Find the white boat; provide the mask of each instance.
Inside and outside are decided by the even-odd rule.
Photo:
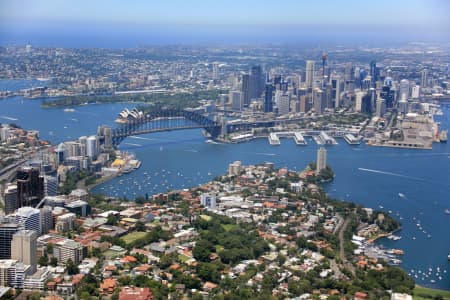
[[[66,108],[62,111],[67,112],[75,112],[75,109],[71,108]]]
[[[402,198],[405,198],[405,195],[402,193],[398,193],[398,196]]]
[[[445,211],[445,214],[450,214],[450,210],[449,209],[445,209],[444,213]]]
[[[448,138],[447,133],[449,132],[446,130],[442,130],[439,135],[439,138],[440,142],[445,143],[446,143]]]

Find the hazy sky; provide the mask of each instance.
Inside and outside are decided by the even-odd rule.
[[[56,0],[0,0],[0,44],[13,43],[22,43],[26,40],[36,44],[59,44],[94,41],[101,42],[120,37],[133,43],[176,42],[234,41],[287,41],[291,39],[312,37],[326,39],[383,39],[415,39],[419,41],[423,39],[450,40],[450,0],[411,0],[407,1],[389,0],[358,1],[354,0],[312,0],[308,1],[296,0],[273,1],[255,0],[140,0],[76,0],[72,1]]]

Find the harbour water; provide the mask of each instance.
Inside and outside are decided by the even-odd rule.
[[[402,230],[395,234],[403,237],[397,241],[385,239],[376,242],[391,248],[399,248],[405,251],[401,266],[414,277],[417,283],[434,288],[450,289],[450,264],[446,257],[450,252],[450,215],[445,214],[445,209],[450,209],[450,144],[433,144],[433,150],[424,150],[389,148],[377,148],[364,145],[352,146],[338,138],[338,145],[328,147],[328,161],[337,175],[334,181],[325,186],[331,196],[388,212],[402,222]],[[134,152],[143,165],[133,173],[123,175],[96,187],[94,191],[116,196],[131,198],[200,184],[226,172],[228,164],[239,159],[244,165],[272,161],[277,166],[300,170],[310,161],[315,160],[317,146],[311,139],[306,146],[296,145],[292,139],[281,139],[281,146],[270,146],[266,138],[240,144],[219,144],[207,141],[202,135],[200,129],[156,133],[128,138],[120,145],[120,149]],[[61,109],[41,109],[39,100],[28,100],[17,97],[0,100],[0,123],[17,123],[24,128],[39,130],[42,138],[55,143],[85,135],[95,134],[98,124],[114,125],[114,119],[123,108],[133,106],[122,104],[89,105],[76,107],[74,112],[65,112]],[[444,115],[437,117],[443,128],[450,128],[450,108],[443,108]]]

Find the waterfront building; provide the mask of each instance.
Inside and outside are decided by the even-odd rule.
[[[3,124],[0,130],[0,141],[3,142],[7,142],[10,134],[10,130],[8,126],[4,124]]]
[[[86,151],[86,155],[92,159],[95,160],[99,152],[99,144],[98,137],[96,136],[90,136],[87,138]]]
[[[18,224],[24,229],[27,230],[32,230],[36,231],[38,235],[40,235],[42,231],[41,226],[41,221],[40,210],[32,207],[20,207],[14,215],[15,221]]]
[[[315,62],[311,60],[307,60],[309,61],[306,61],[306,75],[305,79],[306,83],[306,87],[311,89],[313,86],[314,78],[315,66]]]
[[[316,171],[318,173],[327,167],[327,152],[325,148],[324,147],[320,147],[317,152],[317,156]]]
[[[57,242],[54,246],[54,257],[57,257],[58,262],[65,263],[70,259],[76,264],[80,263],[83,260],[85,252],[83,245],[75,241],[69,239],[65,239],[65,240]]]
[[[30,270],[33,274],[36,270],[37,264],[37,260],[36,255],[37,245],[36,241],[37,239],[37,235],[36,231],[32,230],[20,230],[14,234],[11,244],[11,258],[19,261],[27,265],[30,265]]]
[[[201,195],[200,198],[201,205],[207,208],[214,209],[216,208],[216,196],[212,194],[208,193],[205,193]]]
[[[39,169],[31,167],[22,167],[18,169],[16,177],[17,179],[17,198],[19,207],[28,206],[35,206],[44,196],[44,178],[40,174]]]
[[[5,214],[9,214],[14,212],[19,206],[18,204],[17,191],[17,184],[14,184],[10,183],[12,184],[7,184],[6,188],[4,192],[4,200]]]
[[[11,244],[13,236],[20,229],[18,224],[5,222],[4,223],[0,223],[0,259],[10,259],[11,257]]]
[[[228,175],[231,176],[236,176],[240,175],[241,167],[241,161],[235,161],[235,162],[229,165],[228,171]]]

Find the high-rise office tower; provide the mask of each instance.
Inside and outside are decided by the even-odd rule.
[[[17,195],[17,185],[15,184],[8,184],[4,192],[4,200],[5,214],[9,214],[12,213],[19,207]]]
[[[386,112],[386,103],[385,99],[379,99],[377,100],[376,109],[376,113],[378,117],[383,117]]]
[[[428,83],[428,71],[429,70],[425,69],[423,71],[422,69],[421,76],[421,86],[422,88],[426,88]]]
[[[378,81],[379,73],[379,69],[375,61],[371,61],[370,63],[370,67],[371,85],[373,87],[375,87],[376,82]]]
[[[93,159],[93,160],[96,159],[97,156],[99,151],[98,146],[98,140],[97,136],[91,136],[87,138],[86,155]]]
[[[13,235],[11,245],[11,259],[15,259],[27,265],[31,265],[31,271],[33,274],[36,270],[37,262],[36,256],[37,254],[36,252],[37,244],[36,239],[37,241],[37,233],[32,230],[20,230]]]
[[[0,259],[10,259],[11,257],[11,242],[14,234],[20,229],[18,224],[12,223],[0,223]]]
[[[336,108],[340,107],[340,95],[342,91],[343,82],[340,76],[332,76],[331,79],[331,100],[334,104],[335,109]]]
[[[250,99],[259,98],[263,92],[265,87],[264,85],[265,81],[265,79],[263,75],[262,69],[260,65],[254,65],[256,66],[252,66],[250,71],[251,79],[250,86],[251,84]]]
[[[44,177],[39,175],[39,169],[30,167],[22,167],[18,169],[16,177],[17,177],[17,198],[19,207],[28,206],[35,206],[44,196]]]
[[[327,167],[327,152],[325,148],[324,147],[320,147],[317,152],[317,156],[316,171],[318,173]]]
[[[58,178],[55,176],[44,175],[44,195],[47,196],[56,196],[58,191]]]
[[[394,101],[394,96],[395,96],[393,91],[391,91],[390,87],[385,85],[385,86],[382,87],[380,94],[380,98],[385,99],[386,101],[386,107],[389,108],[393,107]]]
[[[32,230],[36,231],[40,236],[42,230],[41,223],[41,221],[40,210],[32,207],[22,207],[17,210],[18,211],[14,214],[16,223],[20,225],[23,229],[28,230]]]
[[[355,98],[355,111],[360,112],[362,112],[363,100],[363,98],[366,94],[366,92],[359,90],[355,93],[356,100]]]
[[[40,216],[41,228],[42,234],[44,234],[48,233],[48,231],[53,229],[53,216],[51,207],[45,206],[44,207],[40,209]]]
[[[399,99],[407,101],[410,95],[410,82],[406,79],[402,79],[400,82],[399,91],[399,95],[400,95]]]
[[[217,79],[219,75],[219,64],[217,63],[213,63],[212,70],[212,77],[213,79]]]
[[[313,86],[314,81],[315,63],[314,61],[309,60],[307,61],[306,62],[306,78],[305,76],[306,86],[308,88],[312,88]]]
[[[277,90],[275,93],[275,102],[278,109],[278,113],[282,115],[284,114],[288,114],[290,111],[290,94],[286,93],[285,93],[282,91]]]
[[[243,106],[243,99],[242,95],[243,93],[239,91],[230,91],[229,94],[229,99],[231,100],[232,110],[234,110],[241,111]]]
[[[248,74],[243,74],[242,77],[242,89],[241,87],[242,93],[242,100],[244,105],[248,106],[250,103],[251,96],[250,93],[251,84],[250,83],[250,75]]]
[[[273,111],[273,102],[272,104],[273,99],[273,95],[274,87],[272,84],[268,83],[267,83],[265,87],[265,91],[264,106],[264,112],[268,113]]]
[[[314,109],[317,114],[322,114],[324,111],[326,107],[326,95],[323,90],[316,88],[313,92],[313,103]]]

